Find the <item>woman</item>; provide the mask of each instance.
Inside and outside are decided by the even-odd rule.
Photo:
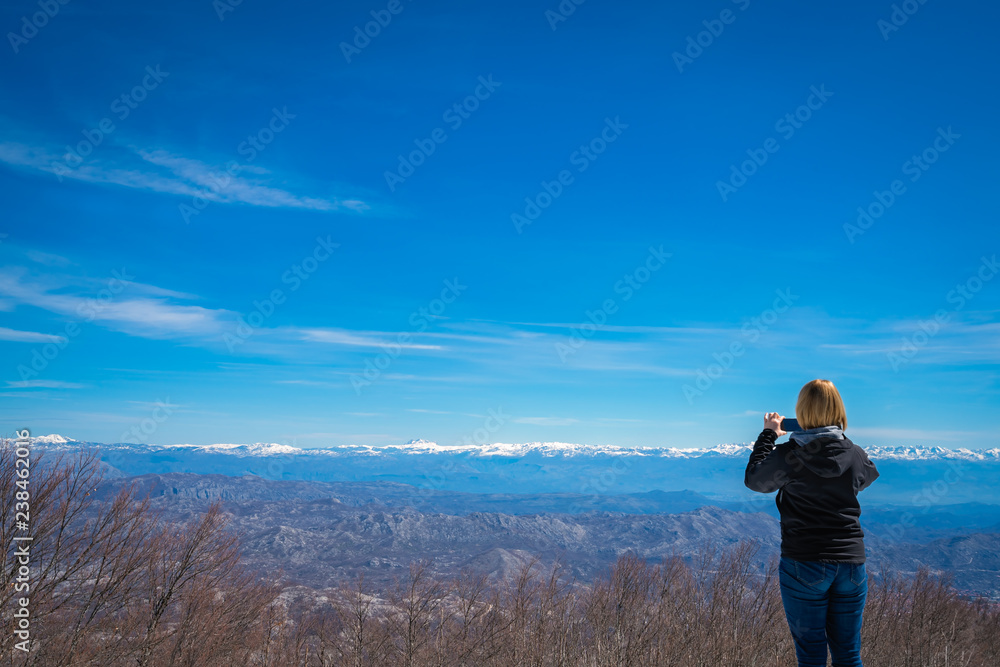
[[[816,379],[802,386],[795,408],[800,430],[791,433],[789,441],[775,446],[775,440],[786,433],[780,427],[783,417],[777,413],[766,413],[764,427],[753,448],[745,475],[745,485],[753,491],[769,493],[777,490],[776,502],[781,518],[781,551],[779,579],[785,613],[795,644],[799,667],[826,667],[828,645],[834,667],[860,666],[860,628],[868,587],[858,494],[880,475],[865,451],[843,435],[848,423],[841,395],[830,380]]]

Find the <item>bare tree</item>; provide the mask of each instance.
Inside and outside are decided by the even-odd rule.
[[[150,509],[149,498],[134,499],[134,485],[125,486],[109,501],[95,502],[95,492],[103,481],[97,450],[85,450],[49,461],[44,453],[35,454],[29,484],[31,502],[30,599],[32,642],[28,653],[14,649],[13,626],[0,639],[6,664],[58,666],[83,665],[250,665],[252,651],[242,640],[247,633],[268,618],[264,613],[279,592],[273,583],[261,582],[241,565],[237,538],[225,530],[227,522],[218,503],[187,526],[169,525]],[[0,523],[0,538],[4,543],[2,608],[11,609],[16,574],[15,543],[7,520]],[[0,442],[0,510],[12,513],[11,499],[15,497],[16,465],[11,441]]]
[[[464,570],[451,579],[439,579],[425,560],[411,564],[408,577],[386,591],[372,590],[360,574],[354,584],[319,592],[281,593],[281,574],[257,575],[242,565],[238,537],[228,530],[228,516],[218,501],[183,523],[168,523],[129,484],[107,500],[96,500],[101,481],[99,460],[92,450],[70,457],[35,457],[30,480],[31,519],[30,626],[33,640],[28,653],[15,649],[14,617],[5,614],[0,665],[71,667],[333,667],[510,667],[704,667],[795,666],[794,650],[781,605],[776,556],[762,563],[759,542],[745,541],[725,550],[707,543],[691,558],[673,552],[654,565],[632,553],[624,554],[588,587],[568,577],[557,561],[546,574],[538,557],[525,564],[511,577],[492,582],[484,573]],[[956,590],[948,576],[934,576],[925,568],[906,576],[883,569],[869,576],[869,592],[862,631],[862,656],[868,667],[994,667],[1000,663],[1000,604],[984,599],[969,600]],[[19,565],[11,522],[0,520],[0,538],[4,544],[0,602],[8,613],[24,593],[15,589]],[[10,441],[0,441],[0,511],[13,515],[18,476]]]
[[[445,590],[444,586],[434,578],[430,571],[431,562],[424,560],[411,562],[409,576],[404,582],[397,581],[389,594],[389,605],[395,609],[389,615],[389,630],[395,639],[393,643],[394,651],[394,664],[409,667],[419,664],[426,664],[427,656],[431,653],[427,650],[437,611],[442,608],[442,600]]]
[[[322,649],[324,655],[332,654],[341,658],[342,664],[357,667],[385,664],[391,636],[387,629],[384,619],[376,615],[377,607],[377,599],[366,585],[362,572],[356,579],[353,587],[337,592],[332,601],[333,613],[336,619],[337,633],[327,639]]]

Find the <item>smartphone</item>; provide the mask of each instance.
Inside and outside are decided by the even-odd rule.
[[[784,418],[780,424],[780,428],[781,430],[789,433],[801,430],[799,425],[796,419],[792,418]]]

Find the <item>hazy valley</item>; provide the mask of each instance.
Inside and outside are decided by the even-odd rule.
[[[422,441],[394,448],[349,448],[309,451],[274,445],[161,446],[84,444],[53,436],[37,443],[54,454],[99,445],[106,471],[97,498],[109,498],[124,485],[131,484],[170,520],[183,520],[204,511],[213,500],[222,500],[233,530],[241,536],[246,562],[263,572],[283,571],[286,584],[321,589],[363,574],[379,586],[403,575],[412,560],[431,559],[433,572],[449,576],[467,568],[504,578],[536,556],[544,564],[563,563],[570,575],[585,584],[627,551],[654,562],[674,553],[691,560],[707,549],[729,547],[748,537],[760,541],[761,568],[779,549],[780,535],[773,495],[751,494],[741,487],[748,446],[731,445],[705,450],[655,452],[549,444],[446,449]],[[870,571],[883,566],[902,572],[914,572],[923,564],[936,573],[952,572],[958,589],[1000,598],[1000,505],[991,502],[1000,465],[995,450],[984,452],[903,448],[870,450],[883,476],[861,497]]]

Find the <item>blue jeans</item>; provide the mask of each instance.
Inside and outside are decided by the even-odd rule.
[[[826,667],[828,645],[833,667],[861,667],[860,650],[860,634],[863,610],[868,590],[867,576],[864,563],[828,563],[817,561],[800,561],[782,557],[779,566],[779,579],[782,599],[787,621],[793,637],[799,667]]]

